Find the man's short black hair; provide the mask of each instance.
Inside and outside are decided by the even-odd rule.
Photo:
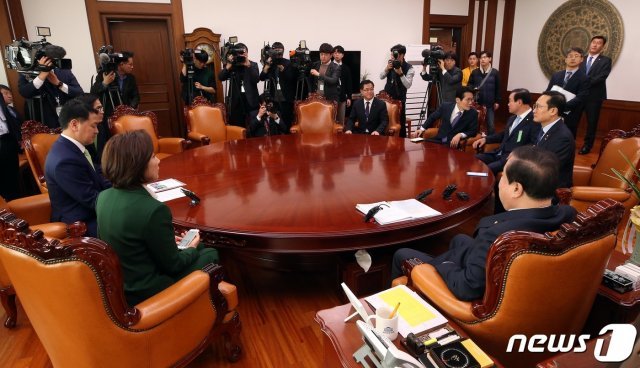
[[[472,56],[476,56],[477,57],[479,56],[477,52],[473,51],[475,52],[471,52],[468,54],[468,58]]]
[[[395,49],[396,52],[397,50],[399,54],[406,54],[406,48],[404,45],[400,44],[395,44],[390,50],[392,53]]]
[[[492,53],[493,52],[484,50],[480,52],[480,56],[485,55],[490,58],[492,58]]]
[[[345,52],[344,48],[340,45],[338,45],[334,47],[333,52],[338,52],[342,54],[346,53]]]
[[[3,90],[9,90],[11,89],[7,86],[3,84],[0,84],[0,91]]]
[[[596,39],[600,39],[603,40],[603,44],[604,46],[607,42],[607,38],[605,36],[601,35],[597,35],[593,37],[592,36],[591,41],[592,41]]]
[[[327,43],[322,43],[319,48],[319,52],[322,53],[326,53],[330,54],[333,53],[333,47],[331,44]]]
[[[578,47],[569,47],[565,52],[565,57],[568,56],[569,53],[574,52],[578,53],[582,56],[586,55],[585,54],[584,50],[582,48]]]
[[[530,105],[532,104],[532,98],[529,90],[522,88],[517,88],[512,91],[513,94],[514,92],[514,96],[513,100],[516,101],[520,100],[523,104]]]
[[[62,108],[60,112],[59,119],[59,124],[63,130],[67,129],[68,125],[72,120],[77,119],[81,121],[84,121],[88,119],[90,114],[93,113],[97,114],[98,112],[87,102],[81,97],[76,97],[66,102]]]
[[[238,48],[243,48],[248,54],[248,47],[243,43],[238,43],[234,45]]]
[[[540,200],[549,199],[553,197],[559,184],[559,169],[560,163],[556,155],[552,152],[542,148],[534,146],[520,146],[511,152],[508,159],[509,164],[505,166],[505,173],[509,183],[517,182],[521,184],[525,193],[532,198]]]
[[[130,51],[123,51],[121,52],[123,56],[123,61],[121,62],[128,62],[129,58],[133,58],[134,57],[134,53]]]
[[[470,93],[472,94],[474,93],[472,89],[468,87],[460,87],[456,89],[456,98],[459,98],[461,101],[464,97],[465,92],[466,93]]]
[[[556,107],[558,111],[558,116],[561,116],[565,109],[566,99],[564,95],[557,91],[544,91],[541,95],[549,96],[547,103],[549,109]]]
[[[366,79],[365,79],[360,82],[359,87],[360,90],[364,89],[364,86],[368,84],[371,84],[374,88],[375,86],[375,85],[373,81]]]
[[[283,49],[284,51],[284,47],[283,43],[279,42],[273,42],[272,47],[272,48],[277,49]]]
[[[205,63],[208,61],[209,57],[209,55],[205,52],[207,51],[199,50],[194,50],[194,57],[198,60],[203,63]]]
[[[445,59],[453,59],[455,61],[457,58],[457,56],[455,52],[453,51],[449,51],[445,53]]]
[[[99,96],[96,95],[91,93],[83,93],[82,95],[75,97],[78,99],[84,102],[93,108],[93,103],[94,105],[95,101],[99,99]]]

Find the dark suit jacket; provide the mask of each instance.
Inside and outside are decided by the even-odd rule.
[[[110,245],[117,254],[123,271],[124,290],[128,304],[132,306],[160,292],[194,270],[201,269],[205,264],[217,262],[217,253],[214,249],[190,248],[183,250],[178,250],[175,243],[171,212],[165,204],[156,200],[142,187],[128,190],[114,188],[103,191],[97,199],[97,210],[99,237]]]
[[[36,89],[32,82],[28,81],[23,74],[20,74],[19,81],[19,92],[25,99],[34,99],[27,101],[28,104],[32,103],[34,107],[34,116],[27,116],[27,119],[31,119],[40,121],[49,127],[54,128],[59,127],[58,117],[56,111],[56,96],[59,100],[60,106],[63,106],[67,101],[84,93],[77,81],[71,70],[61,69],[54,69],[54,72],[59,80],[68,85],[68,94],[63,92],[46,79],[40,89]],[[40,97],[42,104],[42,115],[43,119],[41,119],[40,102],[36,97]]]
[[[538,125],[533,122],[533,111],[531,111],[518,125],[510,135],[509,130],[515,121],[517,116],[513,115],[508,119],[506,129],[499,133],[495,133],[486,137],[486,144],[500,143],[500,147],[495,152],[500,152],[502,156],[506,157],[512,151],[517,147],[533,143],[531,140],[532,131],[536,129]]]
[[[9,132],[16,142],[22,141],[21,127],[22,123],[22,119],[14,108],[5,104],[4,99],[0,97],[0,108],[3,112],[8,126]]]
[[[442,103],[436,111],[429,116],[421,128],[425,129],[429,128],[437,119],[441,119],[441,124],[437,134],[433,139],[440,142],[445,137],[447,138],[446,142],[450,142],[455,135],[459,133],[464,133],[468,137],[472,137],[477,134],[478,126],[478,113],[474,108],[463,112],[462,116],[454,127],[451,126],[451,115],[455,107],[456,103],[446,102],[448,103]]]
[[[119,91],[122,103],[136,109],[139,104],[140,98],[136,80],[134,75],[130,74],[129,73],[123,82],[123,87],[121,91],[119,90],[118,77],[117,75],[112,83],[106,86],[102,83],[104,79],[103,73],[97,73],[96,81],[91,88],[91,93],[100,96],[101,101],[105,109],[105,116],[112,116],[113,108],[109,96],[106,92],[110,89]],[[116,93],[112,93],[115,106],[119,105]]]
[[[463,234],[459,234],[452,239],[448,251],[428,262],[435,267],[454,295],[461,300],[475,300],[483,297],[485,289],[485,272],[486,258],[490,247],[497,237],[508,231],[515,230],[536,232],[541,233],[556,230],[564,223],[573,221],[577,211],[570,206],[562,205],[542,208],[509,211],[482,218],[475,229],[473,238]]]
[[[485,77],[480,68],[476,68],[471,73],[468,85],[472,88],[480,88],[477,97],[477,102],[483,106],[492,107],[494,103],[498,103],[501,101],[500,88],[500,82],[498,70],[493,67],[487,76],[487,80],[483,83],[482,82]]]
[[[257,119],[257,115],[258,111],[251,111],[249,125],[249,137],[258,137],[278,135],[286,134],[288,130],[286,122],[281,117],[279,123],[267,116],[263,117],[263,119],[268,119],[269,133],[268,135],[263,121]]]
[[[45,178],[51,202],[53,223],[58,221],[70,224],[76,221],[84,221],[87,225],[87,236],[97,236],[95,206],[98,195],[102,190],[109,188],[111,184],[102,176],[100,166],[94,162],[95,171],[91,166],[83,154],[75,144],[61,135],[52,146],[47,156],[45,167]]]
[[[553,74],[547,87],[546,91],[550,91],[553,86],[556,85],[576,95],[577,96],[566,104],[566,109],[572,111],[577,111],[584,103],[587,97],[589,90],[589,83],[586,75],[582,69],[578,69],[570,78],[564,86],[564,80],[566,71],[564,69]]]
[[[612,59],[603,55],[599,55],[592,63],[588,74],[586,71],[586,64],[588,60],[588,56],[584,58],[584,59],[580,66],[580,69],[584,70],[589,80],[589,91],[588,98],[591,100],[603,100],[607,98],[606,80],[611,71],[612,65]]]
[[[543,148],[555,153],[560,162],[559,175],[559,188],[572,188],[573,170],[575,155],[575,140],[571,132],[561,119],[541,138],[540,142],[536,143],[536,137],[542,126],[538,124],[536,128],[532,130],[532,142],[539,147]]]
[[[365,103],[364,98],[359,99],[353,103],[350,115],[345,128],[346,131],[352,131],[352,133],[365,134],[366,130],[369,134],[377,130],[379,134],[383,135],[388,124],[388,114],[386,104],[385,102],[374,97],[371,103],[368,121],[365,114]]]
[[[348,66],[343,62],[340,66],[339,91],[339,101],[344,103],[347,99],[351,99],[353,86],[352,85],[352,75],[350,70]]]
[[[222,81],[226,81],[231,75],[231,73],[234,69],[241,81],[242,79],[249,110],[245,112],[248,114],[250,111],[257,110],[259,106],[258,98],[259,94],[257,86],[259,82],[259,76],[260,74],[257,63],[251,61],[249,67],[236,67],[230,71],[223,67],[219,74],[219,79]],[[240,91],[240,86],[238,82],[235,86],[236,91],[234,91],[236,97]]]
[[[4,99],[0,96],[0,107],[6,120],[5,120],[9,133],[0,137],[0,172],[2,176],[0,180],[0,196],[8,201],[19,197],[19,153],[20,149],[19,142],[21,139],[21,120],[18,114],[12,107],[8,106],[4,103]]]
[[[324,82],[324,95],[328,100],[335,101],[339,101],[339,89],[338,87],[340,75],[340,71],[341,67],[335,63],[329,62],[327,69],[324,76],[315,77],[311,76],[312,86],[312,91],[317,92],[318,90],[318,81],[321,80]],[[320,72],[320,62],[316,62],[312,68]]]

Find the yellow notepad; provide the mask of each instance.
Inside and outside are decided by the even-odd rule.
[[[395,305],[399,302],[401,305],[397,313],[412,327],[413,327],[431,320],[436,317],[432,312],[423,305],[412,295],[406,292],[406,290],[401,288],[393,288],[382,292],[378,295],[387,305]]]

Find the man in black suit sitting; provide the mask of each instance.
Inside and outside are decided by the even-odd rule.
[[[471,89],[465,87],[457,90],[455,102],[442,103],[438,109],[428,117],[424,124],[415,132],[411,136],[416,137],[421,136],[426,129],[433,125],[436,120],[441,119],[441,123],[437,135],[433,138],[427,140],[441,144],[448,144],[453,148],[457,148],[461,140],[466,138],[476,136],[478,129],[478,112],[470,107],[473,102],[473,93]]]
[[[499,183],[499,194],[502,204],[509,211],[482,218],[474,231],[473,237],[463,234],[456,235],[452,240],[448,251],[434,258],[425,253],[407,248],[400,249],[394,254],[392,267],[392,280],[402,275],[401,266],[404,260],[411,258],[417,258],[434,266],[453,294],[460,300],[475,300],[483,297],[485,289],[485,264],[490,247],[497,237],[508,231],[515,230],[543,233],[549,231],[557,230],[562,223],[574,221],[576,211],[573,207],[565,205],[551,205],[558,179],[558,160],[551,152],[532,146],[523,146],[515,149],[509,157]]]
[[[383,135],[388,124],[388,114],[386,104],[384,101],[374,98],[374,83],[370,80],[363,80],[360,84],[360,91],[362,98],[354,103],[348,120],[345,129],[345,134],[350,134],[355,133],[360,134]]]
[[[506,127],[504,131],[487,136],[473,142],[473,148],[481,147],[487,144],[500,143],[500,147],[496,150],[491,152],[479,153],[475,157],[487,164],[495,175],[503,170],[504,166],[511,151],[520,146],[531,144],[531,132],[535,127],[531,105],[532,100],[530,92],[525,89],[514,89],[509,96],[508,108],[510,113],[514,114],[508,119]]]

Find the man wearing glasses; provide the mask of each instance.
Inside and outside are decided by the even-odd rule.
[[[388,124],[388,114],[385,102],[374,97],[374,83],[370,80],[363,80],[360,84],[360,92],[363,98],[354,102],[350,115],[345,128],[345,134],[350,134],[355,133],[360,134],[383,135]]]
[[[257,86],[259,82],[259,71],[257,63],[250,60],[248,56],[248,49],[246,45],[242,43],[238,43],[234,47],[243,50],[236,55],[228,55],[225,66],[219,74],[220,81],[230,81],[227,87],[228,91],[225,100],[227,107],[229,124],[242,127],[246,127],[249,120],[251,111],[255,111],[259,109],[259,103],[258,98],[259,94]]]

